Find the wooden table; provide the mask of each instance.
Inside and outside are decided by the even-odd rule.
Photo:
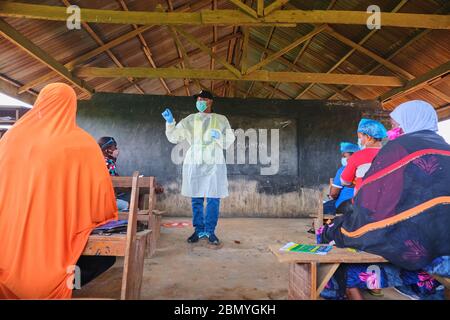
[[[325,255],[319,255],[307,253],[289,252],[285,252],[278,250],[283,246],[278,244],[269,246],[270,250],[277,258],[280,263],[290,263],[289,276],[288,299],[293,300],[316,300],[341,263],[350,263],[354,264],[361,263],[386,263],[387,261],[383,257],[364,252],[355,252],[348,249],[339,248],[335,247]]]

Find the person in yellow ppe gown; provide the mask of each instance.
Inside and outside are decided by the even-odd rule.
[[[166,135],[170,143],[176,144],[187,141],[189,146],[183,162],[182,175],[182,195],[191,198],[192,205],[194,233],[186,240],[190,243],[198,242],[200,238],[207,238],[210,244],[219,245],[220,241],[215,234],[215,230],[218,221],[220,205],[220,199],[228,197],[228,190],[227,169],[223,150],[228,148],[233,144],[235,137],[226,117],[212,112],[213,96],[210,92],[204,90],[194,96],[196,103],[196,107],[199,112],[191,114],[177,124],[168,108],[162,114],[166,122]],[[206,197],[206,215],[204,205]]]

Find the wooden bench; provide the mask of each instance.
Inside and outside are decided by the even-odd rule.
[[[144,201],[148,206],[138,211],[138,221],[146,222],[149,230],[151,230],[151,235],[148,240],[146,256],[151,257],[156,251],[157,243],[160,233],[162,211],[155,210],[156,202],[156,194],[155,190],[156,184],[156,177],[139,177],[139,189],[147,188],[149,192],[147,197],[144,197]],[[116,176],[112,177],[113,186],[116,188],[131,188],[132,177]],[[128,215],[128,212],[119,212],[119,219],[127,219]]]
[[[128,216],[128,223],[127,234],[114,234],[109,236],[105,235],[90,235],[88,242],[82,254],[83,255],[89,255],[120,256],[124,257],[124,262],[121,293],[121,299],[125,300],[132,299],[139,299],[141,287],[146,247],[150,237],[151,231],[145,230],[137,233],[138,209],[137,205],[139,193],[139,179],[141,179],[136,171],[131,178],[131,193],[130,210]]]
[[[367,264],[387,263],[388,261],[380,256],[364,252],[355,252],[354,250],[334,247],[330,252],[325,255],[317,255],[308,253],[288,252],[280,251],[281,245],[272,245],[268,248],[277,258],[280,263],[289,263],[290,267],[289,270],[288,299],[293,300],[316,300],[341,263],[352,264],[358,264],[362,263]],[[440,276],[432,274],[432,277],[445,286],[447,299],[449,299],[450,279]]]

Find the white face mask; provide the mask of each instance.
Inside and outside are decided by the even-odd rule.
[[[365,145],[363,145],[361,140],[362,139],[358,138],[358,145],[361,150],[365,149]]]
[[[343,165],[344,167],[347,166],[348,161],[346,160],[349,160],[345,157],[342,157],[341,160],[342,167]]]
[[[119,149],[115,149],[112,153],[111,155],[116,159],[118,158],[119,153]]]

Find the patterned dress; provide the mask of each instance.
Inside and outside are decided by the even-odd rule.
[[[435,258],[431,265],[419,271],[411,271],[403,269],[388,263],[372,265],[366,264],[355,264],[341,265],[331,280],[330,280],[321,294],[322,297],[328,299],[345,299],[345,288],[373,289],[378,289],[391,287],[395,287],[402,292],[421,300],[444,300],[444,287],[429,274],[436,274],[445,277],[450,277],[450,256]]]
[[[107,168],[109,172],[110,176],[119,176],[119,175],[116,170],[116,165],[115,160],[107,156],[105,156],[105,160]]]

